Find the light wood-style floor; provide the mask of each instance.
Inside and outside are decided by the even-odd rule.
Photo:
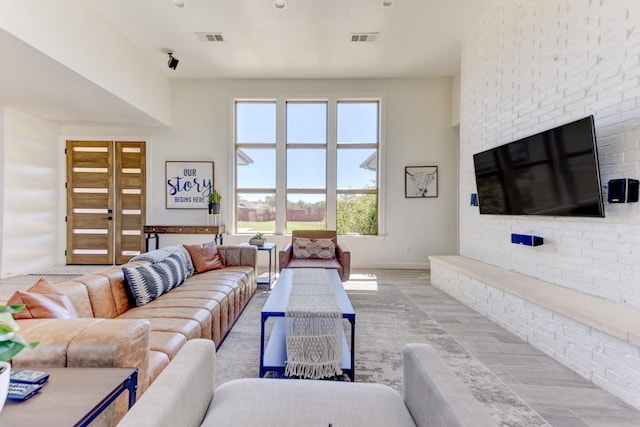
[[[529,405],[552,426],[571,427],[640,427],[640,412],[562,365],[516,336],[458,302],[430,284],[429,272],[425,270],[354,270],[354,278],[360,273],[376,274],[378,282],[394,283],[423,310]],[[0,300],[4,300],[16,289],[25,289],[37,281],[38,276],[18,276],[0,280]],[[73,278],[74,276],[45,276],[55,284]]]
[[[424,311],[488,368],[552,426],[573,427],[633,427],[640,426],[640,412],[572,371],[516,336],[431,285],[428,271],[408,270],[375,270],[378,280],[396,284]]]

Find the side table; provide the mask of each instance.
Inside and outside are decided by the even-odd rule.
[[[33,369],[48,372],[50,376],[40,393],[23,402],[15,402],[7,401],[0,417],[0,427],[11,427],[15,426],[26,427],[33,426],[62,427],[77,426],[82,427],[87,426],[119,396],[125,391],[129,391],[128,400],[129,408],[135,403],[138,377],[137,368],[35,368]]]
[[[272,284],[274,275],[277,270],[276,260],[275,256],[277,256],[277,246],[275,243],[271,243],[265,242],[263,246],[257,246],[258,251],[267,251],[269,260],[268,267],[268,275],[266,278],[260,277],[257,278],[257,285],[267,285],[270,289]],[[244,242],[239,245],[249,246],[249,243]]]

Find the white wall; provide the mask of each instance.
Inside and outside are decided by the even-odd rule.
[[[60,169],[60,162],[64,157],[60,150],[58,126],[4,106],[0,115],[3,132],[3,140],[0,170],[2,178],[2,195],[0,203],[0,223],[2,232],[0,236],[0,278],[34,271],[41,267],[59,264],[60,260],[63,255],[60,251],[61,241],[64,237],[64,222],[63,218],[64,194],[63,183],[64,169]]]
[[[223,196],[222,204],[224,224],[232,224],[229,206],[232,195],[232,96],[267,96],[274,93],[301,94],[320,96],[332,93],[359,96],[382,96],[384,113],[383,132],[385,157],[383,173],[384,198],[381,203],[385,212],[383,220],[386,234],[374,237],[340,237],[352,252],[352,266],[361,267],[425,268],[428,264],[427,255],[452,253],[457,250],[457,132],[450,127],[451,79],[444,78],[405,80],[237,80],[173,81],[173,125],[171,129],[152,130],[152,141],[150,148],[147,216],[150,224],[204,224],[206,211],[165,210],[164,162],[168,160],[213,160],[215,164],[215,184]],[[431,199],[404,199],[404,167],[408,165],[439,165],[439,197]],[[199,239],[204,237],[162,236],[161,246]],[[225,243],[246,242],[250,236],[225,236]],[[285,236],[269,236],[269,241],[282,245],[291,239]]]
[[[170,112],[171,106],[169,79],[144,55],[128,41],[88,2],[69,0],[43,1],[37,0],[0,0],[0,28],[4,30],[99,86],[164,124],[170,124],[171,120]]]
[[[472,154],[594,113],[603,184],[612,178],[640,178],[640,2],[634,0],[604,1],[578,0],[569,2],[565,0],[501,0],[469,35],[463,47],[461,80],[460,207],[460,254],[565,286],[640,308],[640,219],[638,203],[605,206],[606,219],[576,219],[479,215],[478,209],[469,206],[469,194],[476,192]],[[510,233],[536,234],[545,238],[545,245],[535,248],[510,245]]]

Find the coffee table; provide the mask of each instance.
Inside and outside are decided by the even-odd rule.
[[[137,384],[137,369],[133,368],[43,368],[38,370],[48,372],[50,377],[39,394],[23,402],[17,402],[7,401],[0,415],[0,427],[11,427],[15,426],[28,427],[39,427],[43,426],[52,427],[87,426],[119,396],[127,389],[129,393],[129,408],[135,403]]]
[[[275,372],[284,375],[287,357],[286,352],[285,323],[285,314],[291,289],[293,270],[284,268],[281,272],[277,281],[262,309],[261,314],[260,368],[260,377],[264,377],[267,372]],[[356,314],[346,293],[336,270],[329,269],[325,270],[344,319],[348,320],[351,326],[350,348],[347,342],[346,336],[343,332],[343,353],[340,367],[349,377],[351,381],[355,381],[355,328]],[[267,318],[276,317],[268,342],[265,347],[265,329]]]

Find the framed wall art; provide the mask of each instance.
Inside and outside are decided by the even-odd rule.
[[[438,197],[438,166],[407,166],[405,169],[405,198],[427,198]]]
[[[166,161],[165,168],[166,209],[207,209],[208,205],[208,196],[213,191],[214,185],[214,161]]]

